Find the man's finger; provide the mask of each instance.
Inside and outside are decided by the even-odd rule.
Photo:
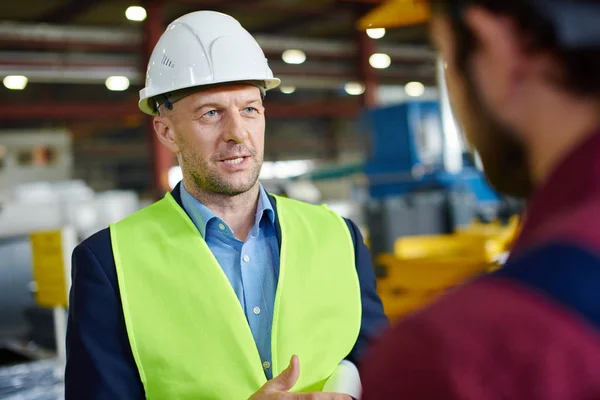
[[[292,389],[296,383],[299,377],[300,369],[298,357],[293,355],[288,366],[282,373],[268,382],[264,387],[270,390],[274,390],[279,391],[286,392]]]

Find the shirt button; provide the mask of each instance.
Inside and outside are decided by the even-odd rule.
[[[270,362],[268,361],[264,361],[262,365],[263,365],[263,369],[265,369],[265,370],[270,368],[271,366]]]
[[[247,263],[250,261],[250,257],[248,255],[244,255],[243,257],[243,261]]]
[[[256,315],[260,314],[261,310],[260,307],[256,306],[258,307],[254,307],[253,309],[253,313]]]
[[[221,223],[219,225],[219,229],[221,230],[225,230],[225,225]]]

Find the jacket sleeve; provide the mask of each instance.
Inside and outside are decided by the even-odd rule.
[[[370,253],[357,226],[351,220],[345,219],[354,242],[355,254],[356,268],[359,280],[361,295],[362,313],[361,326],[358,339],[353,349],[346,359],[358,366],[371,342],[378,338],[381,333],[389,327],[389,322],[387,317],[384,312],[383,306],[376,289],[376,281],[375,274]]]
[[[116,272],[112,271],[113,282],[95,255],[85,244],[81,244],[74,250],[72,258],[72,280],[67,331],[67,362],[65,376],[65,395],[67,400],[72,399],[144,399],[144,390],[131,351],[127,335],[116,283]],[[112,258],[112,254],[109,252],[101,259]]]

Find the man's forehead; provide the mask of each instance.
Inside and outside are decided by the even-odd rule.
[[[233,101],[248,101],[261,100],[261,94],[259,89],[255,86],[248,84],[241,84],[238,83],[232,84],[221,85],[199,91],[190,96],[190,97],[194,103],[202,102]]]

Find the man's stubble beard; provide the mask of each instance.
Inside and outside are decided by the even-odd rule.
[[[222,196],[237,196],[247,192],[255,186],[258,180],[262,166],[262,156],[254,152],[250,158],[254,161],[254,167],[249,171],[247,181],[235,186],[220,176],[219,172],[206,160],[199,159],[192,154],[183,151],[181,154],[182,163],[182,167],[192,180],[196,188],[206,193],[214,194]]]
[[[465,97],[468,121],[463,124],[469,141],[477,150],[484,167],[485,174],[491,186],[496,190],[506,195],[526,198],[530,196],[533,190],[533,184],[531,177],[526,148],[515,131],[501,122],[494,115],[485,105],[477,90],[470,73],[461,71],[461,78],[464,83]]]

